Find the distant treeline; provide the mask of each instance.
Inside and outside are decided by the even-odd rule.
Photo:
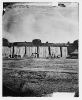
[[[10,44],[14,44],[14,43],[11,43],[8,41],[8,39],[5,38],[2,39],[3,46],[9,46]],[[78,49],[78,40],[75,40],[73,43],[71,43],[69,41],[66,44],[70,46],[75,46]],[[42,43],[40,39],[34,39],[34,40],[32,40],[32,42],[34,45],[41,45],[41,43]],[[48,41],[46,42],[48,44]],[[61,42],[60,44],[62,44]],[[25,42],[26,42],[26,41]],[[16,43],[16,42],[15,42]],[[19,43],[20,43],[20,42]]]

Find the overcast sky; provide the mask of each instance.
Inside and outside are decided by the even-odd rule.
[[[30,4],[28,9],[26,6],[21,7],[17,6],[12,8],[7,9],[4,15],[3,16],[3,37],[8,39],[11,42],[18,42],[25,41],[30,42],[34,39],[41,39],[42,42],[46,42],[47,41],[53,43],[65,43],[69,41],[72,42],[77,39],[78,39],[78,3],[63,3],[67,6],[66,7],[62,7],[58,6],[57,7],[47,6],[47,4],[42,6],[37,3],[38,4],[33,6],[31,5]]]

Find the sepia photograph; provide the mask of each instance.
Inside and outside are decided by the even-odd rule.
[[[63,94],[64,96],[79,97],[79,3],[77,2],[3,2],[2,21],[2,97],[55,97],[55,94],[59,96]]]

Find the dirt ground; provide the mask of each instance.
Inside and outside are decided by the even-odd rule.
[[[23,60],[3,60],[3,84],[17,93],[22,96],[43,96],[47,94],[49,94],[55,92],[74,92],[78,91],[79,86],[78,85],[78,71],[79,67],[78,63],[78,59],[25,59]]]

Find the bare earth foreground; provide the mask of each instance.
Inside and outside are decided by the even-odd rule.
[[[49,94],[55,92],[74,92],[78,91],[78,70],[79,68],[78,63],[78,59],[65,59],[61,58],[63,59],[32,59],[16,60],[3,60],[3,84],[12,90],[17,94],[23,96],[46,96],[44,95]]]

